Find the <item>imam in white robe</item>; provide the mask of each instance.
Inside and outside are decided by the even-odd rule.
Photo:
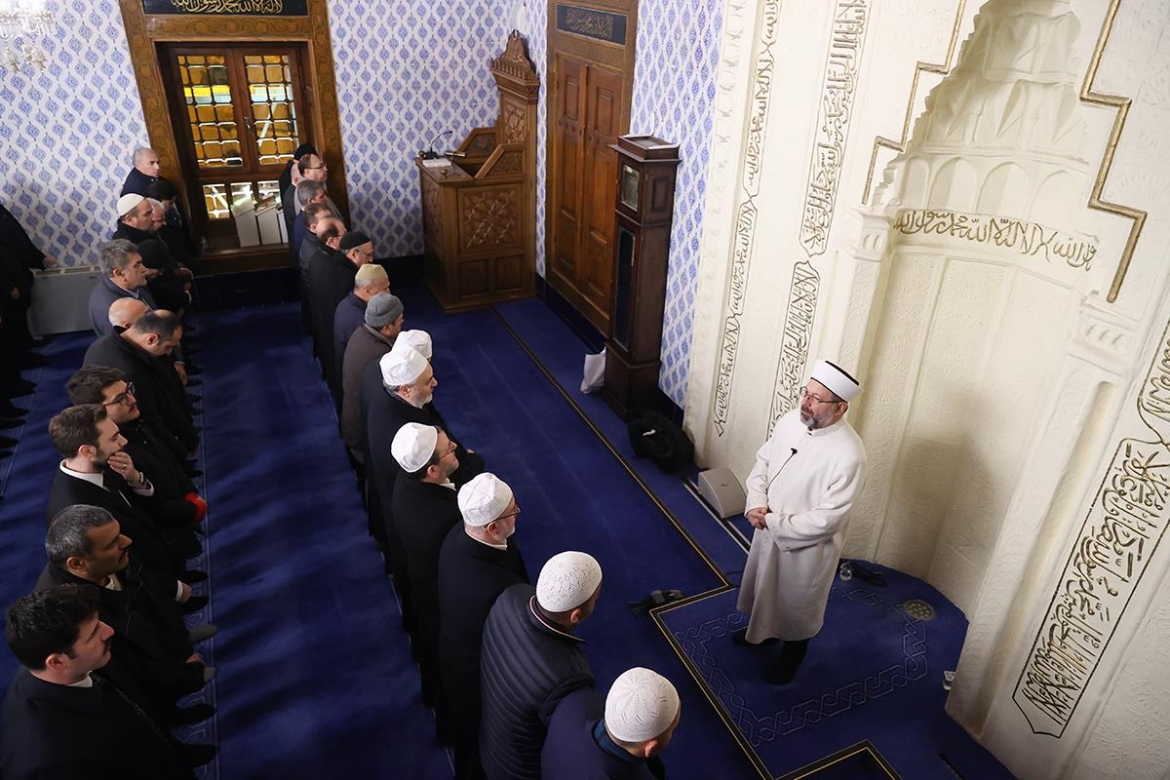
[[[811,638],[821,629],[829,593],[834,578],[851,507],[864,482],[866,455],[860,438],[844,418],[829,427],[810,431],[800,420],[798,407],[778,421],[772,438],[759,449],[755,466],[747,479],[746,510],[767,507],[766,528],[754,532],[737,604],[738,611],[751,614],[746,640],[755,644],[770,638],[793,641]]]

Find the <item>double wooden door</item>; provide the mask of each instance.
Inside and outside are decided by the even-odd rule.
[[[613,271],[614,209],[617,180],[617,155],[611,147],[628,128],[626,76],[620,71],[557,52],[554,59],[555,99],[551,129],[549,184],[549,248],[548,282],[605,335],[609,334]]]
[[[303,45],[228,44],[168,45],[163,70],[169,80],[168,101],[174,116],[181,167],[191,188],[192,217],[196,223],[207,225],[214,239],[218,222],[228,233],[234,204],[282,197],[276,182],[299,144],[308,140],[307,95],[301,75],[304,52]]]

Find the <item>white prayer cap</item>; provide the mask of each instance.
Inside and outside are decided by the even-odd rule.
[[[437,427],[410,422],[401,427],[392,441],[391,450],[393,456],[404,471],[408,473],[416,472],[429,462],[436,450],[438,435]]]
[[[836,365],[828,361],[822,360],[816,360],[810,376],[845,401],[850,402],[860,395],[861,391],[859,383],[852,376]]]
[[[476,527],[484,527],[500,517],[510,504],[514,495],[512,489],[492,473],[486,472],[478,475],[464,485],[458,492],[457,502],[464,521],[468,525]]]
[[[400,333],[394,343],[402,343],[412,347],[428,360],[432,358],[433,353],[431,336],[426,331],[420,330],[407,330]]]
[[[139,206],[145,199],[141,194],[129,193],[120,197],[116,205],[117,214],[119,218],[128,214]]]
[[[647,668],[635,667],[623,673],[615,680],[608,693],[605,704],[605,727],[613,738],[630,743],[639,743],[659,737],[670,727],[679,710],[680,702],[676,689],[668,679]]]
[[[539,575],[536,588],[537,600],[541,607],[550,612],[559,613],[575,609],[588,601],[602,581],[602,569],[593,557],[583,552],[569,551],[557,554],[546,562]]]
[[[383,382],[387,387],[395,388],[415,382],[423,373],[426,369],[428,364],[426,358],[409,345],[396,340],[395,345],[389,352],[381,357],[379,361]]]

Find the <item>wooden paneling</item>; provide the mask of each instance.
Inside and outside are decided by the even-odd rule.
[[[348,201],[327,5],[327,0],[308,0],[308,17],[194,15],[146,15],[141,0],[120,0],[120,7],[151,146],[160,154],[160,174],[169,179],[184,193],[189,204],[196,197],[202,197],[196,181],[181,165],[177,142],[184,135],[176,132],[176,124],[167,99],[162,66],[159,59],[161,44],[192,43],[304,43],[306,53],[301,72],[305,88],[306,110],[303,116],[306,136],[322,151],[329,166],[328,190],[348,221]],[[277,253],[287,257],[287,250],[278,247]]]
[[[636,33],[636,0],[590,0],[588,4],[549,0],[549,53],[550,75],[546,193],[546,272],[548,283],[591,322],[608,336],[612,291],[614,230],[613,209],[616,192],[615,154],[609,148],[629,127]],[[614,32],[605,40],[582,34],[582,30]],[[558,20],[577,20],[579,29],[558,29]],[[616,24],[624,16],[625,24]]]

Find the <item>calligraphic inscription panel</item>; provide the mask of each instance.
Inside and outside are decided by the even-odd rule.
[[[777,376],[770,415],[769,437],[776,422],[786,413],[796,406],[800,388],[803,384],[805,367],[810,344],[818,297],[820,276],[808,261],[802,260],[794,266],[783,330]]]
[[[752,255],[759,211],[755,201],[759,191],[763,168],[766,130],[772,101],[776,62],[774,48],[777,41],[781,5],[779,0],[764,0],[759,35],[756,46],[747,122],[748,131],[739,173],[740,188],[738,192],[729,283],[718,358],[719,362],[715,384],[713,426],[718,436],[726,434],[731,404],[731,383],[738,351],[750,261]]]
[[[800,231],[800,242],[810,257],[821,254],[826,250],[838,189],[861,64],[861,57],[868,21],[867,0],[841,0],[836,5],[820,98],[816,131]]]
[[[1090,239],[1045,227],[1037,223],[1013,218],[961,213],[944,210],[901,209],[898,213],[892,229],[902,235],[938,236],[960,243],[971,243],[989,247],[1011,249],[1026,257],[1042,258],[1046,263],[1062,263],[1074,268],[1088,270],[1097,252],[1097,244]]]
[[[1137,417],[1154,435],[1153,440],[1130,438],[1121,440],[1095,499],[1075,541],[1045,617],[1016,686],[1013,699],[1035,733],[1060,737],[1071,719],[1149,563],[1163,539],[1168,524],[1170,488],[1170,324],[1137,399]]]
[[[561,32],[569,33],[604,42],[625,46],[627,36],[627,15],[566,4],[558,4],[556,8],[556,29]]]
[[[272,16],[307,16],[307,0],[143,0],[144,12],[149,15],[195,14],[208,15],[249,15]]]

